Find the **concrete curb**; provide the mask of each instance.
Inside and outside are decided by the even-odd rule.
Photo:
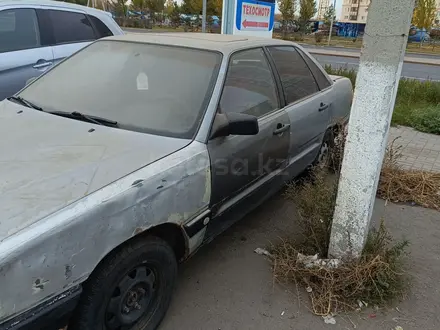
[[[355,58],[360,58],[360,54],[358,53],[352,53],[340,51],[323,50],[304,47],[311,54],[342,57]],[[420,64],[436,66],[440,66],[440,58],[439,60],[433,59],[420,59],[408,56],[405,56],[404,62],[407,63]]]

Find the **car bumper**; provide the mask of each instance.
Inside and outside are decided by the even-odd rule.
[[[73,288],[23,313],[5,322],[0,324],[0,330],[58,330],[66,325],[79,300],[82,289],[80,285]]]

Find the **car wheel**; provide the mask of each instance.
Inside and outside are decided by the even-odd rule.
[[[334,145],[334,136],[332,131],[331,130],[327,130],[324,136],[320,149],[316,158],[313,165],[315,167],[322,168],[320,169],[329,168],[331,165],[331,149]]]
[[[106,258],[86,282],[79,304],[72,318],[68,330],[152,330],[157,329],[169,306],[177,277],[177,260],[171,247],[165,241],[151,236],[150,238],[136,240],[124,246]]]

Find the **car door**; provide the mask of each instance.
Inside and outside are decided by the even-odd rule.
[[[289,153],[290,159],[289,164],[295,167],[294,174],[297,174],[313,162],[318,153],[325,133],[330,123],[330,92],[329,85],[321,91],[315,78],[303,57],[300,50],[293,46],[272,46],[274,47],[267,47],[274,64],[279,74],[284,95],[286,102],[285,110],[289,117],[291,125],[291,136]]]
[[[53,57],[51,47],[45,46],[42,40],[35,8],[8,8],[0,11],[0,101],[14,94],[23,88],[28,80],[38,76],[44,72],[52,65]]]
[[[86,13],[79,10],[56,9],[48,7],[43,7],[40,14],[44,17],[50,26],[53,40],[53,44],[52,48],[55,64],[83,48],[91,42],[97,39],[97,37],[91,22]]]
[[[228,207],[238,203],[258,187],[259,183],[275,172],[286,165],[290,140],[289,128],[290,124],[288,116],[282,108],[275,79],[264,50],[260,48],[238,51],[231,56],[217,112],[223,113],[238,112],[258,117],[259,131],[258,135],[242,136],[236,135],[212,139],[208,143],[212,174],[211,205],[214,215],[221,213]],[[250,203],[247,207],[251,207]]]

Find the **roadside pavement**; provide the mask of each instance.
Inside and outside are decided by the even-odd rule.
[[[377,200],[373,215],[375,224],[383,217],[387,225],[396,238],[406,237],[410,242],[409,273],[413,279],[411,292],[404,301],[396,303],[386,310],[352,313],[335,317],[336,325],[325,324],[321,316],[315,316],[307,309],[308,303],[307,296],[302,292],[299,300],[296,287],[292,284],[281,284],[274,281],[271,270],[271,264],[266,258],[252,252],[259,247],[267,247],[283,238],[298,236],[295,206],[280,194],[264,204],[196,254],[193,258],[181,267],[178,287],[169,311],[164,320],[160,330],[266,330],[270,329],[285,330],[291,329],[302,330],[352,329],[365,330],[392,330],[399,326],[406,330],[429,330],[440,329],[440,287],[437,282],[440,274],[440,213],[432,210],[393,204]]]
[[[401,126],[397,127],[391,127],[389,138],[389,142],[392,142],[395,138],[394,147],[401,147],[401,158],[398,159],[399,164],[405,169],[432,171],[433,172],[440,172],[440,136],[436,135],[419,132],[412,128]]]

